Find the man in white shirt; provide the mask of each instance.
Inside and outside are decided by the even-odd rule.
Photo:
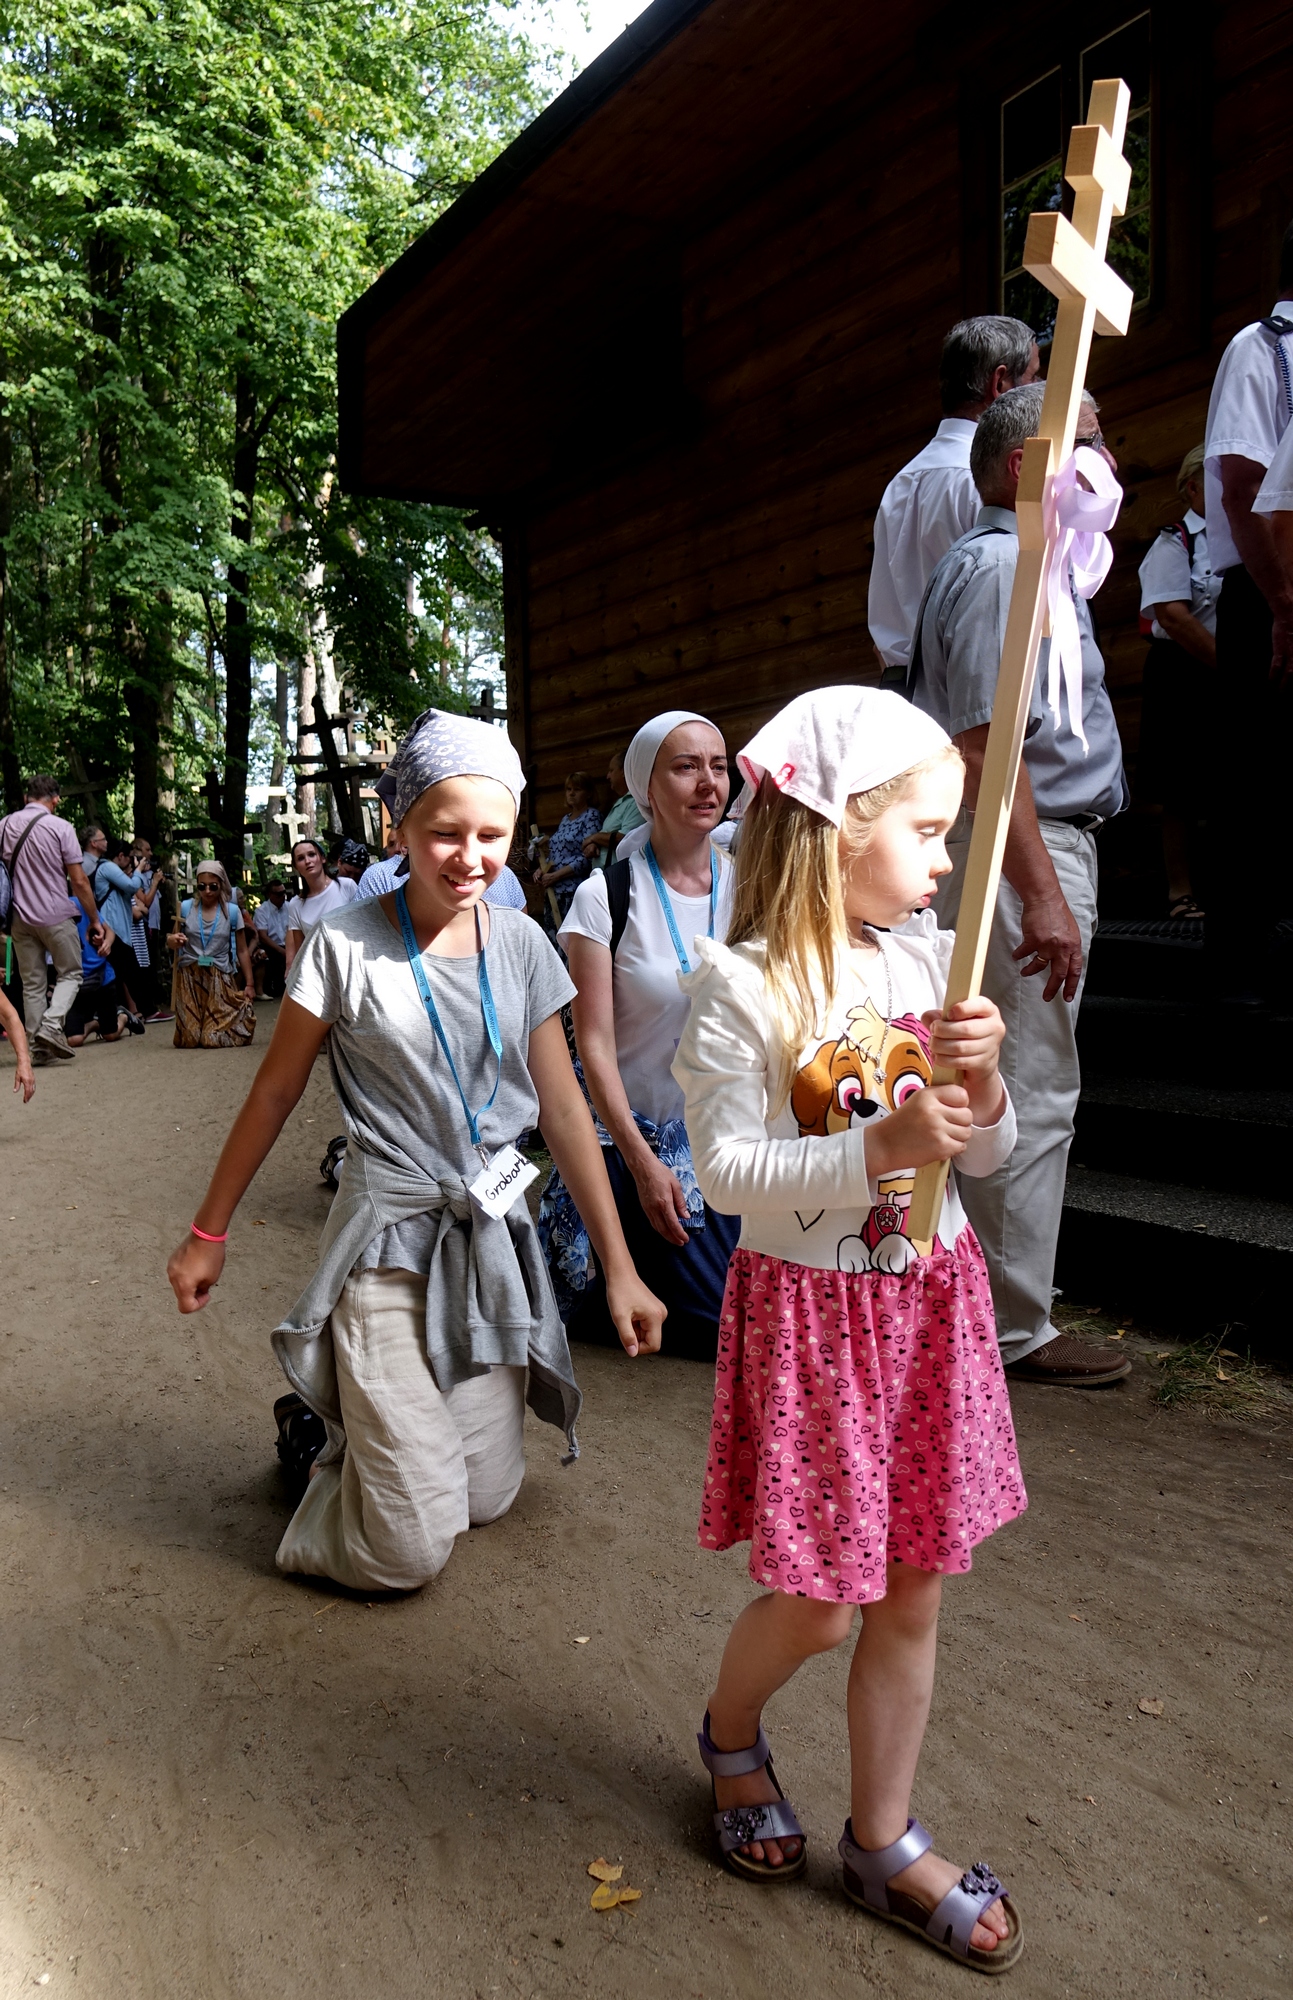
[[[284,988],[286,961],[287,917],[285,884],[276,879],[271,881],[254,917],[263,992],[259,997],[281,998]]]
[[[874,524],[874,555],[869,586],[868,619],[872,639],[889,681],[901,687],[905,680],[916,616],[930,575],[952,544],[975,526],[981,504],[970,470],[970,448],[979,416],[1006,390],[1033,382],[1040,372],[1039,351],[1030,328],[1011,317],[983,316],[958,323],[945,338],[940,366],[940,394],[944,417],[933,439],[886,487]]]
[[[1254,504],[1293,417],[1293,228],[1291,224],[1282,244],[1278,299],[1270,317],[1245,327],[1231,340],[1219,364],[1209,406],[1205,450],[1206,520],[1212,567],[1222,580],[1216,636],[1219,693],[1214,716],[1214,766],[1219,798],[1226,803],[1212,831],[1205,937],[1214,985],[1221,998],[1248,1006],[1261,1001],[1261,938],[1254,935],[1252,913],[1255,888],[1283,837],[1275,816],[1293,743],[1293,567],[1272,529],[1270,514]],[[1239,810],[1244,798],[1256,802],[1255,809]]]

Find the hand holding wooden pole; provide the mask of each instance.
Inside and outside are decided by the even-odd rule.
[[[982,771],[945,1001],[948,1007],[980,990],[1046,614],[1046,576],[1058,528],[1047,504],[1055,474],[1071,454],[1093,332],[1125,335],[1133,301],[1132,291],[1104,262],[1111,219],[1125,211],[1131,169],[1121,153],[1130,99],[1126,84],[1116,78],[1093,83],[1087,123],[1072,130],[1064,177],[1075,191],[1073,222],[1053,211],[1030,217],[1023,266],[1059,299],[1038,435],[1026,441],[1016,503],[1019,550],[991,722]],[[909,1211],[908,1234],[921,1254],[928,1254],[942,1206],[949,1162],[941,1161],[918,1170]],[[955,1071],[935,1070],[933,1083],[956,1082]]]

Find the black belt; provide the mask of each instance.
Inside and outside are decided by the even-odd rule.
[[[1056,819],[1056,823],[1072,826],[1081,831],[1094,832],[1106,823],[1105,817],[1094,813],[1081,813],[1069,816],[1061,816]]]

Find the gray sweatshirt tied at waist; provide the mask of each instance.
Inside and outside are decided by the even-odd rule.
[[[517,1201],[502,1220],[491,1218],[473,1204],[461,1176],[434,1177],[398,1167],[361,1147],[351,1132],[334,1204],[321,1238],[319,1265],[310,1283],[272,1335],[272,1347],[292,1387],[335,1433],[343,1426],[329,1319],[348,1277],[374,1239],[389,1226],[424,1214],[439,1219],[428,1275],[426,1332],[427,1356],[441,1393],[495,1365],[528,1367],[527,1401],[537,1417],[565,1431],[569,1449],[565,1464],[579,1456],[575,1427],[582,1400],[532,1219],[524,1200]]]

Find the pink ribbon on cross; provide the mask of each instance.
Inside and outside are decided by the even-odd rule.
[[[1086,751],[1090,749],[1083,725],[1083,686],[1081,636],[1072,594],[1067,586],[1071,571],[1074,592],[1088,600],[1105,580],[1114,556],[1106,531],[1115,523],[1124,494],[1106,463],[1094,450],[1079,445],[1053,476],[1045,506],[1044,520],[1048,541],[1053,537],[1045,581],[1051,634],[1046,695],[1058,731],[1061,723],[1060,687],[1062,681],[1067,700],[1070,726]],[[1079,472],[1089,482],[1092,492],[1077,483]]]

